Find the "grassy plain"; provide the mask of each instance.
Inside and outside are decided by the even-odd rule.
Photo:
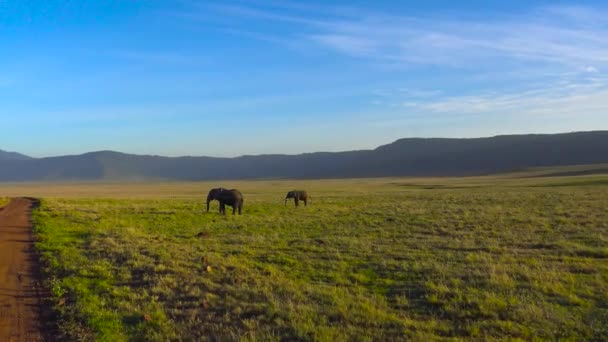
[[[219,217],[216,204],[205,214],[203,199],[207,189],[219,185],[207,183],[111,184],[20,184],[3,186],[2,196],[23,195],[43,198],[41,207],[35,212],[35,228],[63,338],[105,341],[142,340],[313,340],[324,341],[506,339],[608,340],[608,176],[602,175],[554,178],[512,176],[450,179],[393,179],[288,181],[220,182],[223,186],[240,188],[245,196],[244,216]],[[312,193],[312,206],[295,208],[281,204],[285,192],[300,187]]]

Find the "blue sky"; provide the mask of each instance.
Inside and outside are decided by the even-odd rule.
[[[38,156],[69,154],[108,149],[143,154],[236,156],[244,154],[313,152],[371,148],[404,137],[471,137],[518,133],[545,133],[608,129],[608,20],[608,6],[602,1],[307,1],[252,0],[234,1],[32,1],[0,0],[0,148]]]

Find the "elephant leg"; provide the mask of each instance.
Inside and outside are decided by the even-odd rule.
[[[303,199],[304,205],[307,206],[307,199]]]
[[[237,210],[237,205],[235,202],[233,206],[233,210],[232,214],[235,215]]]
[[[295,207],[298,207],[299,205],[299,201],[297,197],[294,199],[295,205]]]
[[[240,216],[242,213],[242,208],[243,204],[241,202],[238,207],[238,212]]]
[[[225,215],[225,205],[222,201],[220,204],[220,213],[221,215]]]

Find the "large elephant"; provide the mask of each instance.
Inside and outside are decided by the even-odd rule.
[[[225,206],[227,205],[233,207],[233,216],[237,210],[240,216],[242,213],[242,209],[244,200],[242,194],[239,190],[233,189],[216,188],[211,190],[210,191],[207,198],[207,210],[209,210],[209,203],[213,200],[217,200],[220,204],[220,214],[225,215]]]
[[[206,203],[207,205],[207,212],[209,212],[210,206],[210,202],[214,200],[218,200],[215,197],[217,194],[223,191],[224,191],[228,190],[224,188],[219,187],[221,188],[214,188],[210,190],[208,194]]]
[[[302,201],[303,201],[305,206],[307,206],[307,203],[310,198],[306,191],[300,190],[294,190],[288,192],[285,198],[285,206],[286,204],[288,199],[294,198],[295,206],[298,207],[300,199]]]

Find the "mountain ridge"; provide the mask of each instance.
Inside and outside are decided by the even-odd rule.
[[[404,138],[372,149],[337,152],[313,152],[294,155],[280,154],[245,155],[237,157],[184,156],[174,157],[129,154],[117,151],[103,150],[74,155],[39,158],[31,158],[20,154],[10,155],[14,158],[3,158],[0,152],[0,181],[58,181],[158,179],[173,180],[210,180],[233,179],[288,178],[339,178],[405,176],[468,176],[504,172],[531,167],[608,163],[608,131],[593,131],[553,134],[503,135],[479,138]]]
[[[15,152],[11,152],[3,150],[0,149],[0,161],[11,160],[24,160],[33,159],[33,158],[23,154]]]

